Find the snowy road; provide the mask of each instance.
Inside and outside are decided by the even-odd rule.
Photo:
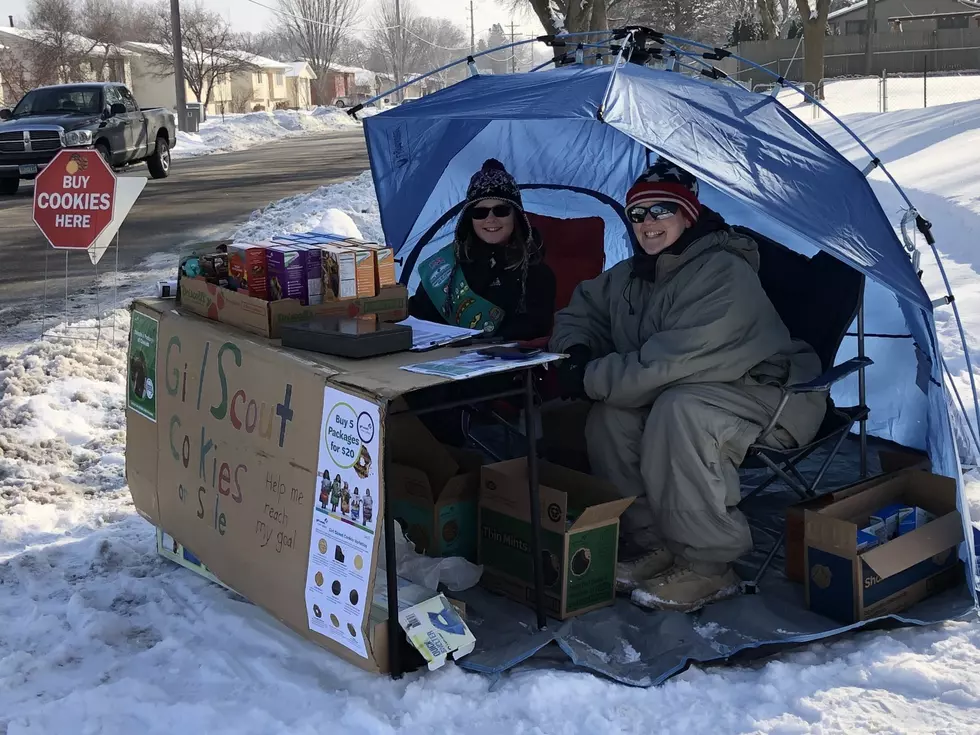
[[[120,268],[130,268],[151,254],[169,251],[190,240],[221,237],[234,229],[255,210],[288,196],[354,177],[368,167],[361,128],[348,131],[298,137],[263,143],[249,150],[175,161],[171,177],[164,181],[150,181],[120,232]],[[47,248],[31,217],[32,186],[27,185],[15,197],[0,199],[0,328],[10,317],[4,317],[4,307],[36,298],[42,289],[46,255],[52,272],[58,272],[58,288],[63,292],[64,256]],[[90,285],[95,271],[85,255],[73,253],[68,267],[72,291]],[[137,169],[133,175],[145,175],[145,169]]]

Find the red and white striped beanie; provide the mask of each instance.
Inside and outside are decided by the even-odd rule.
[[[626,208],[643,201],[676,202],[692,223],[698,220],[701,210],[701,204],[698,198],[699,188],[697,179],[687,171],[663,158],[659,159],[639,177],[627,193]]]

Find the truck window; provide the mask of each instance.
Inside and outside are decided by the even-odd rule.
[[[139,107],[131,93],[126,87],[116,87],[117,90],[121,96],[123,104],[126,106],[127,112],[139,112]]]
[[[91,115],[98,115],[102,109],[102,99],[101,89],[97,87],[54,87],[52,88],[39,88],[27,93],[16,106],[13,112],[14,117],[43,114],[68,114],[75,113]]]
[[[119,103],[123,103],[123,100],[119,93],[117,87],[105,87],[105,107],[110,109],[113,104]]]

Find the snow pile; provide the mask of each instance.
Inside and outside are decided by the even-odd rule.
[[[317,231],[329,233],[344,237],[357,238],[362,238],[362,235],[351,217],[340,209],[332,208],[326,211],[318,224],[316,228]]]
[[[381,226],[377,199],[370,173],[366,172],[351,181],[319,188],[312,193],[290,197],[273,203],[264,209],[253,214],[251,219],[238,229],[234,236],[237,241],[259,242],[280,234],[311,231],[318,228],[331,210],[335,210],[349,218],[354,226],[367,240],[384,242],[384,236]]]
[[[356,128],[360,124],[341,109],[333,107],[319,107],[311,111],[280,110],[233,115],[212,115],[202,124],[197,134],[178,131],[178,142],[173,152],[174,158],[180,158],[246,149],[268,141],[303,134],[328,132]]]

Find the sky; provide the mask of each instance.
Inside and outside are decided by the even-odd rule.
[[[238,30],[257,32],[269,28],[275,13],[246,0],[201,0],[205,6],[225,14]],[[449,18],[469,33],[470,27],[469,0],[402,0],[413,4],[420,15]],[[493,23],[508,25],[512,19],[509,0],[474,0],[474,19],[478,39],[481,32],[485,33]],[[12,13],[19,22],[26,20],[26,10],[29,0],[3,0],[0,4],[0,12],[4,16]],[[517,29],[516,33],[537,34],[543,32],[531,13],[521,17],[514,17],[513,21],[522,27]],[[366,3],[367,7],[359,27],[370,28],[373,3]],[[276,0],[255,0],[263,5],[277,6]],[[7,18],[3,17],[2,22],[7,23]],[[182,0],[185,4],[191,0]]]

